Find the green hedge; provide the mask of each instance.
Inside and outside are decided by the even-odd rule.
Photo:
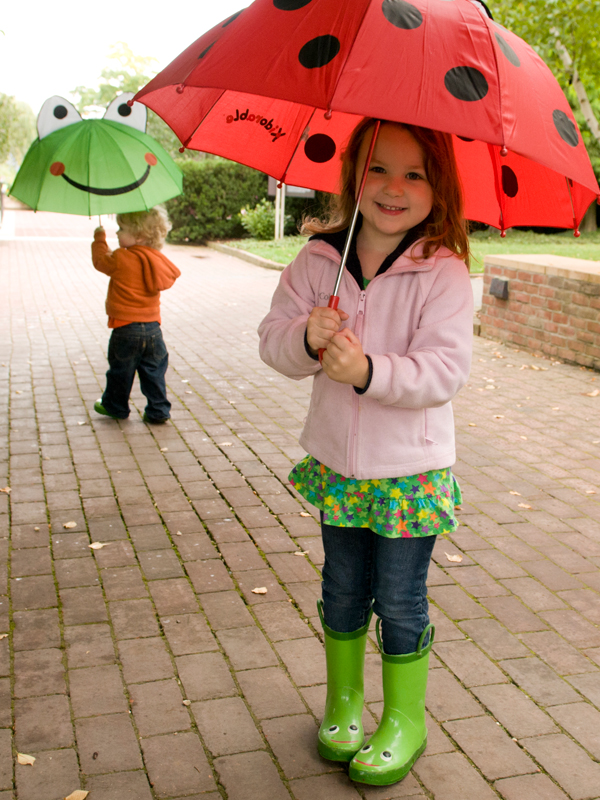
[[[241,208],[245,206],[253,207],[267,195],[267,177],[260,172],[234,162],[211,158],[199,162],[191,161],[178,163],[183,172],[183,194],[165,203],[173,226],[169,239],[173,242],[203,243],[213,239],[241,238],[246,235],[238,216]]]
[[[267,197],[267,175],[247,167],[224,159],[211,157],[200,161],[177,161],[183,172],[183,194],[165,203],[173,226],[168,240],[174,242],[204,243],[209,240],[243,238],[249,236],[241,224],[239,214],[243,206],[252,209],[263,199]],[[319,215],[329,195],[318,191],[316,198],[310,200],[299,198],[286,198],[286,213],[294,219],[293,231],[297,230],[304,214]],[[292,230],[286,224],[286,234]]]

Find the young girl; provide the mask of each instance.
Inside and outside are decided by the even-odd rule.
[[[342,190],[325,225],[311,219],[303,228],[314,235],[282,275],[269,312],[259,328],[261,358],[280,373],[297,380],[315,375],[310,407],[300,442],[308,453],[289,476],[295,488],[321,511],[325,560],[319,612],[323,623],[327,668],[327,701],[318,739],[319,752],[328,759],[350,762],[351,780],[385,786],[403,778],[426,747],[425,700],[429,652],[435,632],[428,618],[426,577],[436,535],[456,529],[454,505],[460,502],[460,492],[450,469],[456,458],[451,400],[468,379],[471,358],[473,301],[468,272],[468,244],[462,212],[461,190],[450,135],[413,126],[382,122],[362,198],[357,226],[339,291],[339,310],[326,307],[336,276],[375,121],[367,118],[356,128],[343,155]],[[378,617],[377,634],[382,656],[384,709],[378,730],[365,745],[362,726],[364,654],[372,609]],[[325,349],[321,364],[318,349]]]

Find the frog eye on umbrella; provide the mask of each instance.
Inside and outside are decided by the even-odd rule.
[[[362,753],[366,753],[370,752],[373,748],[372,745],[368,744],[367,744],[359,751]]]
[[[121,123],[127,125],[143,132],[146,130],[146,106],[136,102],[131,107],[128,103],[135,95],[131,92],[125,92],[116,97],[109,105],[104,115],[103,119]]]
[[[74,106],[64,98],[59,96],[53,96],[45,101],[38,115],[37,124],[38,134],[40,139],[59,129],[82,121],[80,114]]]
[[[354,724],[351,724],[348,729],[351,733],[355,733],[358,732],[358,726]]]
[[[328,732],[334,734],[338,732],[339,730],[339,726],[335,725],[329,727]]]
[[[388,751],[384,751],[381,753],[381,757],[384,761],[388,762],[392,760],[392,754]]]

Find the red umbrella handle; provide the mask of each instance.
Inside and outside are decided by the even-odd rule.
[[[331,295],[328,303],[328,307],[337,310],[339,302],[339,296],[335,295]],[[319,358],[319,362],[322,363],[323,357],[324,351],[325,353],[325,348],[320,348],[318,352]]]

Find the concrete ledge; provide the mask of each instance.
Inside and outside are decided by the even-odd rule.
[[[271,260],[266,259],[243,250],[218,242],[211,241],[207,243],[207,246],[218,251],[238,258],[245,261],[264,268],[273,270],[282,271],[287,266]]]
[[[485,266],[497,266],[511,269],[531,272],[574,280],[579,280],[600,283],[600,261],[587,260],[548,254],[530,254],[524,255],[516,254],[514,255],[486,255],[484,261]]]

